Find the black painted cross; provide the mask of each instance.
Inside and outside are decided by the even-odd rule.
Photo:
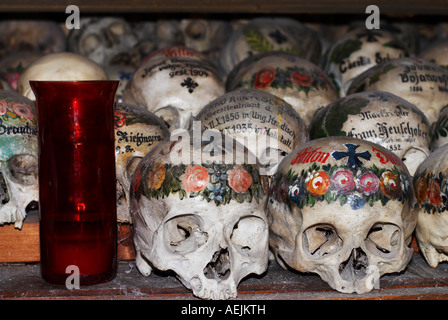
[[[363,166],[363,164],[359,158],[358,160],[358,157],[362,158],[366,160],[370,160],[371,156],[371,154],[367,151],[360,153],[356,153],[356,149],[360,146],[349,143],[348,143],[343,145],[349,150],[347,152],[339,151],[335,151],[331,154],[334,159],[339,160],[343,158],[348,157],[348,159],[346,165],[348,167],[354,168]]]

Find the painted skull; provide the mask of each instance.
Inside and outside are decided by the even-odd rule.
[[[116,163],[117,187],[117,218],[118,222],[123,223],[132,222],[129,210],[129,205],[130,197],[129,192],[131,181],[131,177],[138,164],[147,153],[161,141],[169,136],[169,132],[162,120],[144,108],[136,106],[121,104],[115,104],[115,145],[116,151],[115,155]]]
[[[314,139],[331,136],[346,136],[370,141],[379,144],[393,152],[400,157],[412,176],[420,163],[430,154],[429,148],[431,141],[431,127],[425,115],[416,107],[407,101],[393,94],[386,92],[372,91],[352,94],[338,100],[317,111],[310,127],[310,138]]]
[[[29,84],[29,80],[68,81],[97,80],[108,80],[108,77],[103,68],[91,60],[82,56],[76,54],[65,52],[48,54],[36,60],[28,66],[20,76],[17,83],[17,92],[33,101],[37,100]]]
[[[198,297],[206,299],[225,299],[237,297],[237,285],[243,278],[252,273],[261,274],[268,268],[268,225],[266,220],[265,209],[267,198],[267,177],[259,175],[257,163],[250,160],[254,156],[232,139],[226,139],[216,130],[211,130],[207,139],[205,130],[203,137],[194,138],[195,133],[183,130],[179,141],[176,136],[161,142],[146,155],[135,170],[131,188],[131,212],[134,225],[134,240],[136,251],[136,264],[142,274],[149,275],[153,268],[160,270],[173,270],[182,283]],[[183,160],[178,162],[180,154]]]
[[[409,246],[417,220],[412,181],[407,169],[398,157],[384,148],[368,141],[345,137],[332,137],[313,140],[301,146],[284,158],[271,182],[267,213],[270,226],[270,244],[278,262],[284,267],[289,267],[299,271],[316,273],[334,289],[344,293],[365,293],[379,287],[379,278],[384,274],[402,271],[413,256],[413,251]]]
[[[37,115],[34,103],[28,99],[14,92],[7,90],[0,90],[0,224],[9,223],[14,223],[16,228],[21,228],[23,221],[30,210],[36,210],[38,201],[38,183],[37,134]]]
[[[236,65],[246,58],[254,54],[272,51],[279,51],[292,53],[297,55],[314,63],[319,63],[322,47],[319,36],[316,32],[297,21],[293,19],[285,18],[256,18],[249,21],[235,30],[231,35],[222,50],[220,57],[220,64],[223,74],[227,76]]]
[[[404,45],[390,32],[383,30],[367,30],[364,26],[350,31],[338,39],[329,49],[326,53],[323,69],[333,80],[338,88],[341,98],[346,94],[351,82],[354,78],[373,66],[381,64],[392,59],[408,56],[408,52]]]
[[[448,40],[443,40],[445,41],[439,41],[425,49],[419,56],[422,59],[429,61],[438,65],[447,70],[448,70]]]
[[[441,109],[448,104],[448,71],[439,66],[424,60],[415,58],[398,58],[373,67],[364,72],[354,79],[349,88],[347,94],[364,91],[386,91],[394,94],[410,102],[420,109],[426,116],[431,124],[437,121]]]
[[[448,192],[447,188],[448,162],[448,145],[443,145],[432,153],[422,162],[414,176],[414,182],[415,194],[419,205],[418,220],[416,231],[416,236],[420,250],[428,263],[431,267],[436,268],[440,262],[448,261],[448,241],[447,206]]]
[[[194,50],[182,47],[172,47],[155,52],[142,63],[128,83],[123,96],[123,102],[143,106],[163,119],[167,124],[170,131],[179,128],[188,129],[192,118],[205,105],[225,92],[224,85],[215,68],[205,56]]]
[[[287,101],[299,114],[305,121],[309,125],[315,111],[319,108],[325,106],[339,98],[338,93],[334,86],[325,73],[318,67],[314,64],[294,54],[278,52],[270,52],[255,55],[248,57],[237,65],[228,76],[226,86],[227,91],[243,88],[251,88],[260,89],[271,93]]]
[[[68,51],[81,55],[90,59],[104,67],[108,65],[120,64],[131,65],[138,65],[140,58],[138,50],[133,50],[138,41],[138,37],[134,34],[130,25],[126,20],[116,17],[89,17],[80,19],[80,29],[71,29],[67,37],[67,45]]]
[[[204,107],[195,118],[199,123],[201,130],[216,129],[246,146],[251,152],[257,156],[261,166],[266,172],[262,172],[270,176],[275,172],[279,162],[294,149],[308,140],[308,132],[304,121],[294,109],[285,101],[265,91],[254,89],[243,89],[229,92],[217,98]]]

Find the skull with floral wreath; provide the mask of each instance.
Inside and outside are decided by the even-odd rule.
[[[172,137],[161,142],[144,157],[134,172],[131,188],[131,211],[135,232],[136,264],[142,274],[149,275],[153,268],[161,270],[173,270],[182,283],[198,297],[206,299],[225,299],[236,297],[238,283],[250,273],[261,274],[266,270],[268,262],[268,226],[265,213],[265,207],[267,199],[267,177],[260,176],[258,165],[250,160],[256,157],[232,139],[226,139],[215,129],[213,139],[197,143],[193,138],[193,143],[183,143],[185,139],[190,140],[191,132],[186,132],[180,142]],[[177,161],[179,153],[190,158],[181,162]],[[230,152],[232,156],[224,161],[222,157]],[[242,155],[242,161],[236,159]],[[200,161],[195,158],[199,154]]]
[[[414,207],[414,196],[411,179],[406,167],[397,156],[379,145],[367,141],[345,137],[333,137],[313,140],[299,147],[283,159],[271,182],[267,212],[270,225],[270,244],[278,262],[284,267],[288,266],[302,272],[315,272],[335,290],[346,293],[365,293],[379,287],[379,279],[383,274],[402,271],[412,257],[413,250],[408,247],[416,224],[416,211]]]

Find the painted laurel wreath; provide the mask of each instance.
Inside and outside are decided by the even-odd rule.
[[[448,199],[447,192],[448,186],[446,182],[442,173],[435,175],[427,173],[418,177],[414,182],[415,192],[416,198],[420,206],[423,210],[429,214],[434,213],[440,213],[448,210]]]
[[[278,193],[277,198],[286,203],[287,199],[297,204],[300,209],[306,206],[313,206],[318,201],[327,201],[328,204],[335,201],[339,201],[340,205],[349,204],[354,211],[361,208],[368,204],[372,207],[376,201],[380,201],[382,205],[386,205],[389,200],[397,200],[403,203],[408,199],[410,192],[410,183],[405,173],[398,170],[395,166],[390,170],[384,168],[380,169],[374,165],[371,169],[363,167],[356,169],[350,169],[344,167],[325,165],[321,167],[314,164],[307,170],[302,170],[299,175],[290,169],[285,177],[281,181],[271,184],[278,187],[275,190],[271,187],[271,194]]]
[[[187,166],[182,164],[176,165],[157,163],[145,175],[138,171],[135,174],[132,187],[135,194],[140,189],[149,198],[161,198],[177,193],[181,200],[187,197],[201,197],[209,202],[212,201],[218,206],[228,204],[231,200],[235,200],[239,203],[248,202],[254,200],[258,203],[260,198],[266,196],[267,182],[264,176],[260,176],[257,170],[253,166],[244,164],[236,165],[207,164]]]

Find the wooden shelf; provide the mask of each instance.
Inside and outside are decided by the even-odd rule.
[[[433,0],[429,1],[417,0],[402,0],[390,1],[384,0],[378,1],[360,0],[257,0],[167,0],[100,0],[96,1],[82,0],[0,0],[0,12],[56,12],[65,13],[65,8],[69,5],[77,5],[82,13],[98,12],[102,13],[109,12],[122,13],[131,12],[135,13],[156,12],[195,12],[218,13],[237,13],[300,14],[365,14],[366,7],[373,4],[379,6],[381,14],[390,14],[403,16],[410,15],[448,15],[448,7],[445,0]]]
[[[415,254],[404,272],[397,274],[385,275],[380,280],[380,289],[375,289],[366,294],[343,294],[332,289],[315,274],[305,274],[283,270],[275,261],[271,261],[267,272],[259,277],[250,277],[240,282],[237,300],[293,300],[297,299],[322,300],[330,299],[347,300],[403,300],[426,299],[431,300],[448,299],[448,263],[442,263],[435,269],[429,267],[420,254]],[[142,276],[132,262],[120,262],[116,278],[109,282],[90,286],[83,286],[79,289],[69,290],[62,286],[49,284],[40,277],[40,264],[20,265],[0,265],[0,300],[48,299],[52,300],[71,299],[83,300],[88,299],[119,299],[123,300],[146,299],[169,300],[198,300],[172,275],[152,274],[148,277]]]

